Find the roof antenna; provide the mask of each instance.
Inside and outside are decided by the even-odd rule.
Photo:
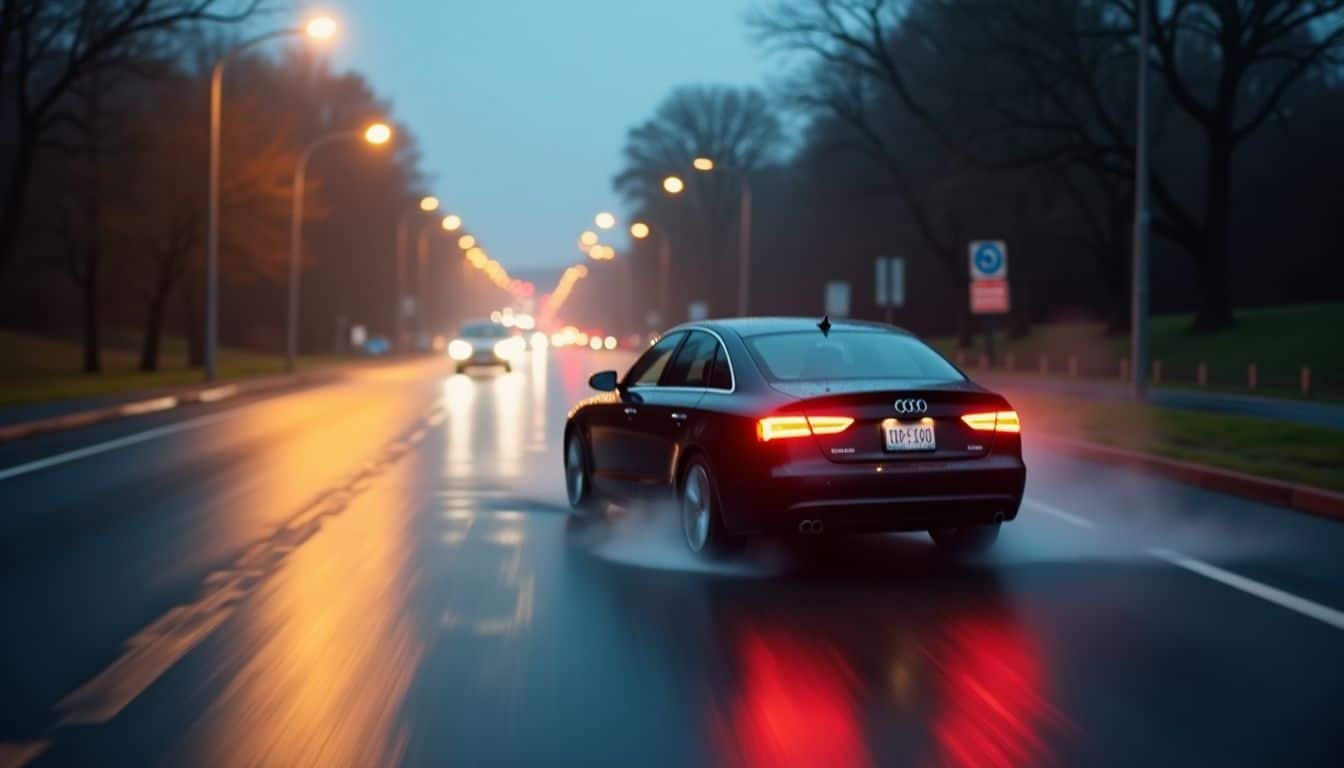
[[[823,336],[828,338],[830,329],[831,329],[832,325],[829,320],[829,315],[824,315],[821,321],[816,324],[823,334]]]

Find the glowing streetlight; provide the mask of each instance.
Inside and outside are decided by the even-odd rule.
[[[595,217],[595,223],[600,229],[607,230],[613,228],[616,221],[615,217],[612,213],[605,211],[598,213]]]
[[[462,221],[460,217],[454,214],[449,214],[442,219],[441,226],[445,231],[452,232],[459,230],[462,225]]]
[[[318,16],[308,21],[304,28],[304,33],[310,38],[317,40],[328,40],[334,37],[338,30],[338,26],[335,20],[328,16]]]
[[[668,194],[675,195],[679,194],[684,190],[685,186],[683,181],[679,176],[671,175],[664,179],[662,184],[664,189]]]
[[[422,198],[419,202],[419,209],[427,213],[432,212],[438,209],[440,202],[437,197],[430,195]]]
[[[598,243],[599,237],[596,233],[590,230],[585,230],[579,237],[580,242],[585,246],[590,247]]]
[[[378,122],[370,125],[366,128],[363,134],[363,138],[368,144],[376,146],[386,144],[392,137],[392,130],[390,126],[385,123]]]
[[[713,170],[715,165],[713,160],[708,157],[701,156],[693,159],[692,164],[695,169],[699,171],[705,172]]]
[[[458,240],[459,248],[465,251],[472,249],[476,244],[476,240],[471,234],[464,234]]]
[[[362,131],[354,130],[340,131],[327,134],[310,143],[300,155],[294,174],[291,227],[286,335],[286,370],[292,373],[296,368],[301,268],[302,232],[306,170],[311,157],[316,150],[330,143],[347,140],[362,140],[372,146],[379,147],[390,141],[392,134],[391,128],[385,123],[377,122],[368,126]]]
[[[632,223],[629,230],[632,237],[641,240],[647,238],[651,232],[649,225],[641,221],[637,221]]]
[[[212,66],[210,82],[209,146],[205,270],[205,301],[203,367],[205,381],[215,380],[218,334],[218,287],[220,231],[220,193],[223,78],[225,67],[237,55],[264,42],[283,37],[305,37],[317,41],[330,40],[335,34],[338,26],[331,17],[314,17],[304,25],[270,31],[244,41],[225,51]]]

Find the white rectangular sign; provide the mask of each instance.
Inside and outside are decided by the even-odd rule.
[[[878,258],[875,263],[875,304],[880,307],[903,307],[905,298],[904,281],[904,259],[898,258]]]
[[[843,281],[831,281],[826,283],[824,295],[825,303],[825,313],[830,316],[837,317],[848,317],[850,312],[850,283]]]

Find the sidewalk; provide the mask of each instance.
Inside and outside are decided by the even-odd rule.
[[[1227,413],[1344,431],[1344,404],[1328,403],[1259,396],[1200,392],[1182,389],[1157,388],[1150,390],[1150,404],[1179,410]],[[1076,379],[969,369],[972,378],[988,387],[1010,394],[1015,391],[1037,394],[1057,394],[1097,401],[1121,401],[1130,399],[1128,385],[1123,382],[1091,379]]]

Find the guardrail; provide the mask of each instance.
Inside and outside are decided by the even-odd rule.
[[[1205,361],[1192,362],[1186,361],[1176,362],[1154,358],[1147,379],[1150,385],[1180,387],[1249,394],[1284,395],[1306,398],[1344,400],[1344,377],[1327,375],[1307,364],[1292,368],[1263,366],[1255,361],[1212,365]],[[1026,359],[1012,352],[1005,353],[992,360],[987,354],[957,350],[952,357],[958,366],[964,368],[1035,374],[1078,379],[1082,378],[1129,382],[1134,373],[1127,357],[1116,358],[1100,353],[1079,353],[1039,354]]]

